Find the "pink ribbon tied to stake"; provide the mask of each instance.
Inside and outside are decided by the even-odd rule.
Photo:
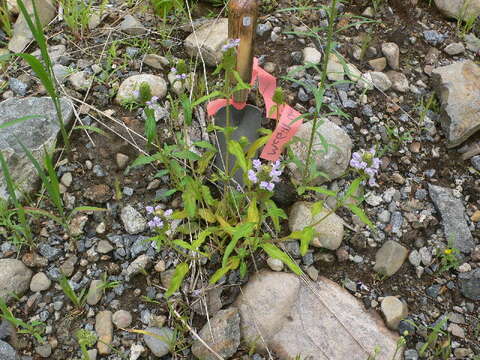
[[[302,123],[301,114],[297,111],[288,105],[285,104],[280,107],[278,123],[269,140],[261,152],[260,157],[265,160],[274,161],[278,160],[284,148],[285,144],[291,140],[298,130]],[[264,100],[266,109],[266,118],[277,119],[277,111],[273,111],[275,104],[272,99],[277,86],[277,82],[275,77],[267,72],[258,65],[258,59],[254,58],[251,83],[252,87],[258,80],[258,89]],[[220,108],[227,106],[227,99],[217,99],[207,104],[207,112],[209,116],[214,116]],[[232,98],[229,102],[232,106],[239,110],[243,109],[247,103],[237,103]]]

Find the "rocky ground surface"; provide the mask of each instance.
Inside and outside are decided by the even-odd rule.
[[[79,359],[82,355],[75,333],[79,328],[95,332],[99,341],[88,346],[89,359],[220,358],[289,359],[300,354],[302,359],[367,359],[378,345],[377,359],[418,359],[433,327],[439,323],[442,330],[440,348],[450,348],[452,359],[480,359],[480,139],[476,132],[480,127],[480,27],[457,24],[456,16],[479,16],[480,1],[473,0],[466,9],[453,1],[353,1],[338,5],[340,27],[354,24],[356,15],[377,21],[354,25],[336,34],[337,52],[344,58],[330,57],[328,80],[353,80],[326,91],[326,100],[350,116],[346,118],[332,116],[321,125],[320,132],[332,146],[328,153],[316,156],[317,167],[333,179],[323,185],[332,190],[344,192],[353,177],[346,173],[352,152],[376,146],[382,161],[377,187],[365,187],[364,210],[377,228],[370,230],[356,217],[342,209],[317,226],[319,234],[309,252],[302,258],[297,241],[287,242],[287,249],[307,275],[296,278],[276,259],[260,257],[246,280],[235,271],[212,288],[207,279],[220,263],[218,258],[197,266],[168,307],[163,296],[179,260],[174,249],[157,249],[150,241],[145,208],[156,199],[162,208],[182,209],[182,197],[169,194],[169,177],[155,178],[156,168],[129,168],[132,161],[147,150],[143,135],[144,113],[124,107],[140,83],[148,82],[159,102],[155,110],[163,142],[173,141],[173,133],[185,124],[168,100],[183,92],[194,73],[209,80],[227,37],[227,24],[218,8],[200,3],[192,12],[193,27],[186,14],[165,22],[153,15],[146,4],[110,1],[104,12],[91,14],[88,32],[76,38],[46,0],[38,6],[47,29],[49,50],[63,95],[62,106],[64,118],[74,126],[99,126],[105,133],[73,129],[71,150],[59,156],[58,174],[67,211],[82,205],[102,207],[109,211],[74,214],[70,222],[71,238],[55,222],[43,217],[33,223],[35,247],[17,246],[5,232],[0,248],[0,296],[7,300],[15,316],[25,321],[39,321],[45,325],[44,344],[37,341],[29,334],[20,334],[4,319],[0,328],[0,359]],[[294,72],[302,64],[321,62],[324,46],[301,33],[327,23],[325,11],[276,12],[298,3],[265,1],[257,29],[256,53],[264,69],[276,76],[287,91],[289,104],[306,113],[316,104],[307,88],[281,78],[289,73],[308,84],[318,84],[320,77],[311,70]],[[34,73],[18,58],[3,65],[0,111],[0,123],[28,115],[42,116],[0,131],[0,145],[15,179],[25,191],[36,189],[35,170],[16,144],[15,137],[21,138],[40,160],[43,146],[52,146],[59,131],[52,103]],[[290,191],[279,191],[274,197],[290,216],[284,228],[301,229],[323,214],[311,215],[311,202],[319,196],[301,199]],[[30,35],[23,18],[18,19],[11,39],[2,35],[7,51],[40,54]],[[86,305],[73,305],[58,284],[63,272],[76,292],[86,291]],[[183,82],[176,82],[171,70],[178,58],[186,59],[192,72]],[[203,111],[197,111],[189,135],[192,140],[205,139]],[[432,347],[423,355],[430,359],[441,359]],[[310,124],[304,124],[298,135],[308,137]],[[292,166],[284,181],[299,176]],[[404,336],[406,344],[396,352],[400,336]],[[334,209],[336,198],[326,198],[327,205]],[[1,196],[7,197],[6,183],[1,184]],[[197,54],[200,43],[205,67]],[[446,261],[452,252],[457,263]],[[294,148],[300,158],[304,148]]]

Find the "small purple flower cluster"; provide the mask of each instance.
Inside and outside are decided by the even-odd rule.
[[[358,152],[354,152],[352,155],[352,158],[349,165],[358,170],[365,175],[369,176],[368,184],[371,186],[377,185],[376,184],[375,176],[378,174],[379,168],[381,164],[381,160],[375,156],[376,153],[375,148],[372,147],[369,151],[362,150]]]
[[[163,228],[165,224],[164,220],[168,221],[168,218],[173,214],[173,210],[171,209],[167,209],[169,210],[162,211],[161,207],[157,205],[156,207],[150,206],[146,206],[145,209],[147,213],[147,214],[154,215],[154,217],[148,222],[148,226],[153,230],[159,229]]]
[[[259,159],[254,159],[252,162],[254,169],[250,169],[247,174],[250,181],[254,184],[259,183],[259,188],[269,191],[273,191],[276,183],[280,182],[280,176],[283,170],[279,168],[281,164],[279,160],[275,161],[271,166],[267,165],[263,165]]]
[[[146,102],[146,105],[151,108],[159,99],[157,96],[152,96],[150,100]]]
[[[240,39],[230,39],[229,42],[222,47],[222,52],[226,52],[229,49],[238,47],[240,43]]]
[[[187,74],[183,73],[184,74],[177,74],[175,75],[177,80],[185,80],[187,78]],[[177,69],[174,67],[172,67],[171,70],[172,73],[177,73]]]

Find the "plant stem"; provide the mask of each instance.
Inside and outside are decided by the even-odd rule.
[[[324,92],[326,79],[327,79],[327,68],[330,55],[332,51],[333,40],[335,21],[337,14],[336,5],[338,0],[332,0],[332,2],[329,11],[329,23],[327,31],[327,41],[325,51],[325,55],[323,64],[322,69],[321,79],[320,83],[321,91]],[[318,125],[320,115],[319,111],[324,103],[322,99],[322,103],[318,109],[317,107],[317,113],[313,120],[313,124],[308,145],[307,156],[306,162],[303,175],[303,182],[310,176],[310,166],[312,155],[312,150]],[[323,93],[321,98],[323,99]]]

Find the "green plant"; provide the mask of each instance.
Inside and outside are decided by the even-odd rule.
[[[375,12],[378,12],[383,1],[384,0],[372,0],[372,5],[374,9]]]
[[[113,289],[120,285],[122,283],[119,281],[108,281],[107,274],[105,273],[102,275],[101,284],[96,288],[101,291],[104,292],[108,289]]]
[[[88,28],[88,24],[93,12],[92,6],[94,1],[90,0],[60,0],[61,5],[63,6],[63,10],[64,20],[67,25],[73,33],[77,38],[82,38],[84,33]]]
[[[24,334],[28,334],[32,336],[40,343],[44,343],[45,341],[42,335],[44,334],[45,324],[39,321],[34,321],[26,323],[20,319],[16,318],[0,296],[0,310],[1,312],[0,317],[8,321],[14,326],[18,328],[18,332]]]
[[[467,33],[471,32],[477,22],[477,20],[478,16],[474,15],[467,16],[468,12],[468,8],[471,4],[471,0],[465,0],[463,3],[461,10],[460,8],[460,13],[457,19],[457,34],[462,37],[466,35]]]
[[[1,167],[6,184],[10,202],[14,205],[13,209],[8,209],[8,202],[4,201],[1,202],[2,206],[2,212],[1,214],[2,222],[7,229],[12,230],[13,239],[16,245],[20,245],[26,241],[31,246],[33,246],[33,237],[27,217],[25,209],[20,202],[16,194],[15,186],[5,159],[2,153],[0,151],[0,161]]]
[[[168,15],[172,12],[176,14],[185,12],[184,7],[182,0],[150,0],[150,2],[156,14],[164,19],[166,19]]]
[[[11,34],[12,36],[13,30],[12,23],[10,15],[10,12],[8,8],[7,1],[5,0],[0,0],[0,26],[10,38]]]
[[[416,106],[416,108],[419,114],[419,123],[421,126],[424,122],[424,120],[429,111],[432,111],[438,113],[440,110],[440,106],[437,98],[434,92],[432,92],[428,98],[425,103],[425,97],[421,97],[419,102]]]
[[[434,352],[434,358],[449,359],[451,354],[451,341],[450,334],[445,333],[442,329],[447,322],[449,317],[445,317],[440,320],[432,327],[426,329],[432,331],[427,335],[425,344],[420,348],[419,353],[420,357],[423,357],[429,349]],[[444,341],[438,341],[444,337],[445,337]]]
[[[63,275],[62,275],[59,280],[59,284],[61,288],[64,293],[70,300],[75,307],[79,309],[83,307],[85,305],[87,293],[86,295],[86,288],[82,289],[79,294],[76,293],[70,284],[68,279]]]
[[[79,329],[75,334],[75,336],[79,344],[82,354],[82,360],[90,360],[90,355],[89,355],[87,347],[92,347],[97,341],[97,337],[95,333],[84,329]]]
[[[43,64],[37,58],[32,55],[24,53],[17,53],[13,55],[21,57],[28,63],[35,73],[51,98],[54,104],[55,109],[64,144],[66,148],[69,148],[69,140],[64,121],[60,99],[55,78],[53,71],[53,66],[48,52],[46,39],[44,34],[43,29],[36,6],[35,0],[32,2],[33,10],[33,22],[22,0],[18,0],[18,5],[36,42],[39,47]],[[12,55],[4,55],[7,57]]]
[[[460,264],[458,258],[460,254],[459,250],[453,246],[452,241],[449,241],[448,246],[448,248],[442,251],[438,254],[438,256],[440,260],[440,264],[439,273],[440,273],[451,270],[452,269],[456,269],[458,268]]]

